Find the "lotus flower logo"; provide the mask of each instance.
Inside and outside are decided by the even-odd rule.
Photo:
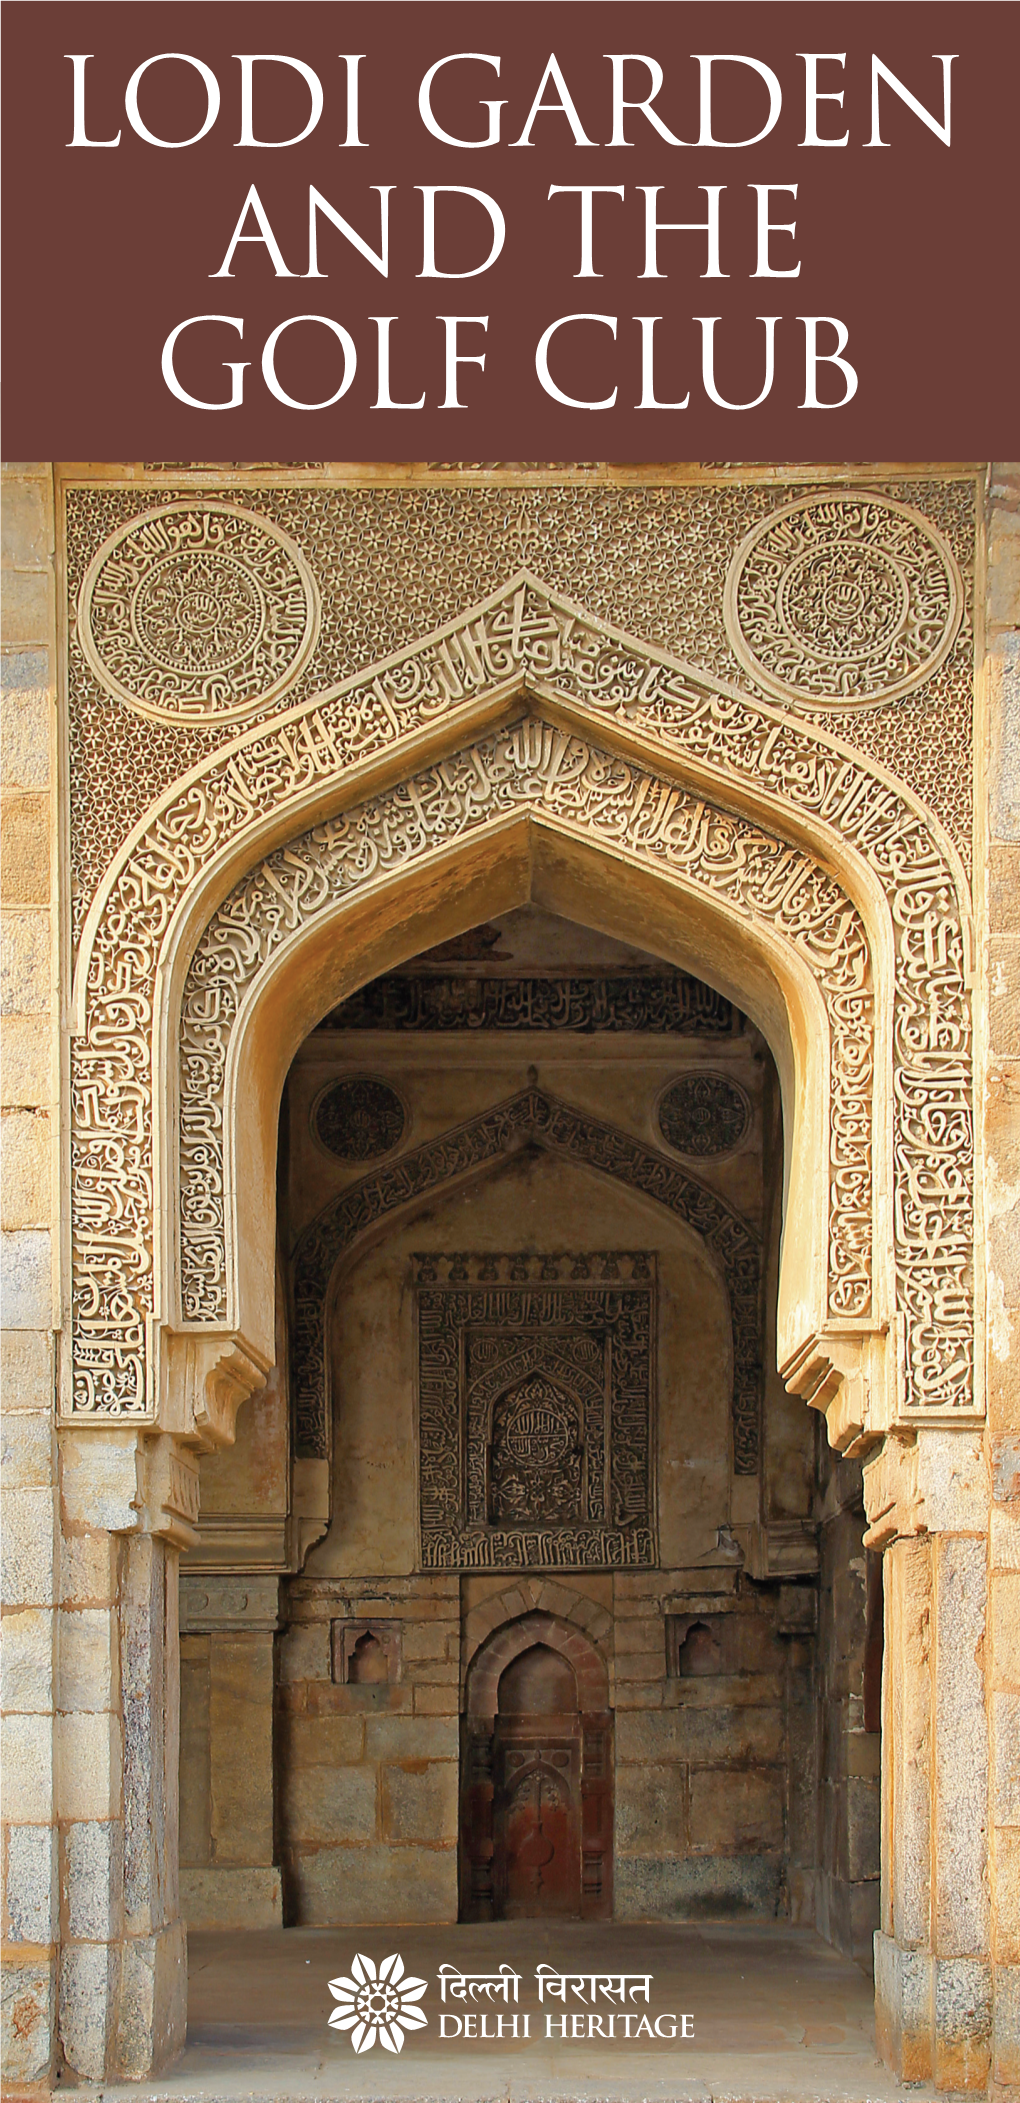
[[[406,2032],[427,2026],[427,2018],[416,2005],[426,1990],[427,1980],[405,1976],[403,1959],[394,1952],[377,1966],[368,1956],[355,1955],[351,1968],[352,1976],[329,1981],[329,1990],[339,2005],[329,2016],[329,2026],[351,2032],[351,2042],[356,2053],[366,2053],[379,2041],[389,2052],[400,2053]]]

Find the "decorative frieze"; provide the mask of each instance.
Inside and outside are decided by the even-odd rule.
[[[741,1023],[733,1004],[699,980],[678,971],[667,976],[623,975],[616,977],[496,977],[391,975],[376,979],[343,1002],[326,1017],[321,1029],[434,1032],[461,1031],[575,1031],[583,1034],[646,1032],[686,1036],[732,1036]]]

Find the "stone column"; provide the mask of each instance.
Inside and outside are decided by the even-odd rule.
[[[939,1428],[902,1439],[889,1439],[864,1469],[866,1503],[873,1526],[867,1544],[885,1546],[885,1642],[883,1708],[883,1859],[881,1927],[876,1936],[876,2034],[881,2055],[904,2081],[930,2081],[943,2091],[984,2093],[989,2077],[992,2030],[991,1930],[988,1879],[988,1726],[986,1694],[988,1488],[982,1434],[973,1428],[956,1432]]]
[[[181,1712],[186,1731],[182,1764],[182,1908],[190,1926],[230,1929],[282,1926],[282,1874],[275,1858],[274,1805],[274,1640],[278,1625],[279,1579],[262,1574],[206,1573],[198,1569],[181,1577],[182,1660],[188,1675],[188,1699]]]
[[[59,2049],[68,2070],[83,2080],[140,2079],[168,2064],[183,2047],[186,2017],[186,1945],[178,1898],[178,1548],[195,1540],[189,1517],[164,1500],[195,1482],[191,1502],[197,1507],[197,1474],[163,1437],[91,1428],[60,1433],[60,1468],[63,1583],[59,1616],[56,1739],[56,1805],[59,1823],[60,1942],[57,2025]]]

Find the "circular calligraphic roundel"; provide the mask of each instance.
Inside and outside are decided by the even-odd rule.
[[[232,720],[272,703],[296,680],[312,652],[318,628],[319,602],[315,582],[299,547],[274,524],[234,505],[176,502],[129,521],[104,542],[91,563],[80,594],[77,631],[88,664],[101,685],[135,711],[165,721]]]
[[[312,1109],[311,1123],[314,1136],[325,1150],[339,1160],[353,1162],[371,1160],[389,1152],[398,1145],[404,1133],[406,1122],[405,1108],[395,1090],[382,1080],[363,1075],[355,1075],[332,1082],[317,1097]]]
[[[663,1136],[673,1149],[689,1157],[704,1158],[726,1154],[736,1149],[743,1139],[751,1123],[751,1106],[745,1091],[727,1077],[713,1073],[701,1073],[680,1078],[665,1090],[658,1104],[658,1123]]]
[[[964,606],[960,571],[944,538],[922,514],[904,503],[862,491],[833,490],[801,498],[770,514],[747,535],[732,560],[725,587],[724,612],[729,639],[742,666],[761,689],[780,700],[815,706],[859,705],[895,700],[928,679],[946,659],[957,636]]]

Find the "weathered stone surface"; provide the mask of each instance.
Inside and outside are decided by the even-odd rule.
[[[290,1867],[300,1918],[310,1925],[335,1925],[403,1920],[450,1922],[457,1918],[456,1849],[375,1846],[360,1848],[324,1848],[295,1856]]]
[[[638,1767],[622,1766],[618,1769],[615,1814],[615,1842],[620,1855],[646,1855],[658,1857],[687,1852],[685,1770],[673,1764],[649,1764]]]
[[[50,1119],[44,1110],[9,1110],[0,1119],[0,1162],[3,1179],[2,1219],[4,1231],[28,1228],[44,1228],[48,1231],[53,1209],[51,1148],[52,1144]]]
[[[690,1776],[690,1828],[692,1853],[713,1854],[725,1849],[781,1848],[783,1840],[783,1801],[782,1778],[778,1771],[744,1771],[719,1768],[695,1768]]]
[[[778,1904],[782,1862],[778,1856],[745,1854],[728,1856],[674,1858],[624,1857],[617,1863],[615,1874],[615,1912],[620,1920],[690,1920],[774,1914]]]
[[[4,651],[2,657],[2,693],[0,697],[0,782],[4,788],[40,789],[48,782],[50,767],[50,728],[53,703],[50,696],[50,662],[46,651]]]
[[[331,1678],[330,1634],[328,1621],[306,1624],[294,1624],[286,1630],[280,1644],[280,1671],[283,1681],[327,1680]]]
[[[458,1780],[457,1765],[451,1761],[432,1761],[404,1765],[384,1764],[381,1771],[381,1789],[382,1837],[394,1843],[420,1842],[454,1844],[457,1836]]]
[[[180,1883],[182,1913],[188,1928],[240,1932],[282,1926],[282,1882],[280,1869],[272,1866],[193,1866],[181,1868]]]
[[[41,2082],[46,2078],[51,2062],[54,1975],[51,1961],[12,1952],[5,1960],[2,1988],[2,2057],[8,2084]]]
[[[979,1655],[985,1635],[986,1547],[983,1540],[947,1536],[936,1538],[938,1623],[935,1659],[935,1760],[933,1817],[938,1864],[936,1946],[958,1957],[980,1957],[987,1951],[988,1919],[987,1881],[988,1743],[984,1682]]]
[[[47,1608],[23,1608],[4,1613],[2,1649],[0,1653],[0,1679],[3,1711],[49,1714],[53,1708],[53,1616]]]
[[[108,1710],[115,1707],[119,1691],[117,1632],[112,1613],[98,1608],[81,1608],[62,1612],[58,1617],[59,1670],[59,1708],[82,1712]]]
[[[0,1233],[0,1297],[3,1303],[5,1324],[12,1329],[46,1330],[52,1325],[53,1299],[51,1256],[51,1238],[49,1230],[21,1230]]]
[[[13,1944],[48,1946],[54,1938],[57,1919],[56,1830],[49,1825],[11,1826],[7,1830],[7,1859],[5,1895],[8,1923],[8,1939]]]
[[[119,1814],[122,1800],[123,1744],[121,1719],[107,1712],[57,1715],[55,1725],[60,1812],[62,1818],[73,1821],[104,1821]]]
[[[388,1715],[373,1715],[365,1718],[365,1754],[368,1759],[406,1759],[429,1760],[457,1759],[459,1750],[459,1725],[455,1716],[416,1716],[412,1719]]]
[[[704,1710],[687,1706],[664,1713],[621,1713],[617,1720],[617,1760],[684,1760],[773,1761],[781,1758],[783,1743],[783,1719],[780,1709],[747,1707]]]
[[[5,912],[0,930],[0,1015],[29,1014],[47,1016],[50,1006],[52,975],[50,948],[50,921],[48,912],[29,909],[10,909]]]
[[[76,1941],[98,1942],[114,1940],[118,1931],[118,1889],[122,1866],[122,1832],[117,1820],[68,1823],[62,1831],[61,1884],[69,1936]]]
[[[6,793],[0,811],[0,853],[3,859],[0,875],[0,889],[5,905],[48,904],[51,892],[50,846],[50,807],[47,795],[31,793]]]
[[[971,2091],[984,2089],[990,2065],[992,2019],[991,1975],[988,1963],[959,1956],[935,1959],[933,2023],[935,2084],[942,2090]]]
[[[2,1526],[0,1533],[0,1588],[4,1607],[52,1604],[54,1596],[54,1498],[50,1488],[27,1487],[16,1489],[4,1489],[0,1495]]]
[[[69,2067],[84,2081],[100,2081],[107,2067],[107,2044],[120,1970],[120,1952],[116,1945],[70,1942],[62,1947],[59,1965],[59,2034],[61,2046]]]
[[[0,1428],[0,1476],[4,1489],[49,1488],[52,1481],[55,1450],[52,1415],[51,1411],[8,1410],[5,1406]]]
[[[289,1844],[306,1849],[321,1843],[329,1847],[354,1846],[376,1840],[377,1834],[377,1779],[375,1769],[367,1766],[306,1767],[289,1775],[285,1793],[284,1824]]]

